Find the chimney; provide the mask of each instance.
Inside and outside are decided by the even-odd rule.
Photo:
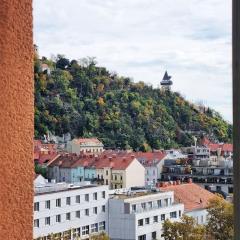
[[[116,154],[111,155],[114,157],[112,158],[116,158]]]
[[[131,159],[134,159],[135,157],[135,155],[131,155]]]
[[[111,162],[112,161],[112,157],[108,157],[109,161]]]
[[[178,179],[176,182],[176,185],[180,185],[181,183],[180,179],[179,181]]]
[[[123,157],[123,162],[126,162],[126,157]]]
[[[190,183],[192,183],[192,178],[188,178],[187,182]]]

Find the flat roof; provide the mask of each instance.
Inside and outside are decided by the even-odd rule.
[[[35,196],[40,195],[56,193],[60,192],[77,190],[81,189],[85,189],[89,188],[105,186],[105,185],[88,184],[84,185],[76,185],[64,183],[48,183],[44,185],[38,185],[34,187],[34,194]]]

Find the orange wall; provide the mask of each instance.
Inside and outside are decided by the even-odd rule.
[[[32,207],[33,197],[33,51],[32,28],[32,0],[0,0],[0,239],[9,240],[32,239],[32,219],[33,211]]]

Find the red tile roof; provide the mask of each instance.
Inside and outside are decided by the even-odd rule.
[[[134,153],[137,159],[142,162],[142,160],[144,160],[144,164],[142,165],[146,166],[150,166],[158,163],[165,158],[167,154],[163,152],[138,152]]]
[[[233,152],[233,145],[228,143],[214,143],[210,141],[210,140],[205,137],[204,137],[201,142],[203,145],[211,149],[209,150],[212,151],[218,151],[216,150],[220,148],[222,150],[220,151],[226,152],[224,151]]]
[[[124,170],[132,163],[134,159],[136,159],[134,155],[130,153],[122,152],[117,153],[115,152],[103,152],[103,153],[99,155],[89,154],[88,155],[84,154],[80,155],[68,154],[63,155],[59,157],[48,166],[52,167],[55,166],[59,166],[67,168],[74,168],[79,166],[86,167],[93,167],[99,169],[107,167],[118,170]]]
[[[196,184],[192,183],[188,183],[184,184],[176,185],[172,185],[165,187],[164,187],[159,188],[163,191],[173,191],[174,193],[174,197],[176,202],[180,202],[184,204],[185,211],[191,211],[199,209],[203,209],[207,207],[208,201],[215,196],[214,194]]]

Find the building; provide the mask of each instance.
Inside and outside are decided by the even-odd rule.
[[[202,188],[196,184],[192,183],[181,184],[180,181],[178,182],[174,182],[174,185],[170,183],[170,184],[164,183],[166,184],[162,184],[161,191],[170,192],[168,191],[173,191],[174,193],[174,197],[176,202],[183,203],[184,205],[184,214],[187,214],[186,215],[194,218],[198,224],[206,224],[207,222],[207,215],[208,213],[206,208],[209,201],[211,199],[215,196],[214,194]]]
[[[171,90],[171,86],[173,83],[171,79],[171,76],[168,75],[167,71],[166,71],[161,82],[160,81],[160,86],[161,84],[162,88],[165,92],[166,89],[167,91]]]
[[[95,158],[94,167],[95,165],[96,171],[97,181],[106,185],[109,185],[111,189],[127,188],[138,186],[145,186],[145,169],[141,163],[137,160],[134,154],[130,153],[112,153],[104,153],[99,157]]]
[[[67,239],[75,239],[75,237],[79,236],[83,239],[89,239],[89,235],[107,231],[108,221],[108,186],[96,186],[85,182],[80,184],[54,183],[44,183],[37,181],[35,184],[34,209],[34,224],[33,229],[34,239],[47,239],[47,236],[51,235],[57,237],[70,237]]]
[[[184,211],[184,205],[181,203],[175,203],[174,198],[174,192],[163,192],[157,191],[153,192],[138,188],[138,189],[133,190],[126,193],[122,193],[111,195],[109,201],[109,235],[112,240],[151,240],[156,239],[161,240],[162,230],[162,224],[166,219],[170,219],[173,221],[178,221]]]
[[[96,177],[96,168],[95,168],[93,163],[95,160],[95,156],[92,154],[87,155],[85,154],[79,154],[81,155],[73,154],[61,154],[61,155],[49,164],[47,170],[47,175],[49,179],[54,179],[58,182],[66,182],[70,183],[86,181],[91,181],[91,182],[95,181]]]
[[[159,151],[161,152],[139,152],[135,153],[135,156],[140,163],[144,166],[145,170],[145,185],[148,186],[155,186],[155,185],[161,178],[162,166],[163,168],[164,162],[165,157],[166,159],[167,154],[163,152]]]
[[[96,138],[80,138],[78,139],[74,139],[68,142],[67,145],[67,151],[71,153],[73,153],[80,154],[81,152],[86,153],[99,153],[103,152],[104,148],[104,145]]]
[[[232,159],[226,159],[222,158],[217,160],[210,157],[210,149],[205,147],[190,147],[192,148],[187,148],[189,156],[189,161],[186,162],[182,161],[168,162],[166,159],[165,161],[162,174],[162,181],[173,181],[180,180],[185,183],[190,178],[197,184],[208,190],[222,194],[226,198],[228,195],[233,193],[233,163]]]
[[[34,162],[41,165],[46,165],[57,158],[59,155],[58,151],[57,150],[57,145],[55,144],[51,144],[43,143],[39,140],[34,140],[34,154],[33,159],[34,157]]]

